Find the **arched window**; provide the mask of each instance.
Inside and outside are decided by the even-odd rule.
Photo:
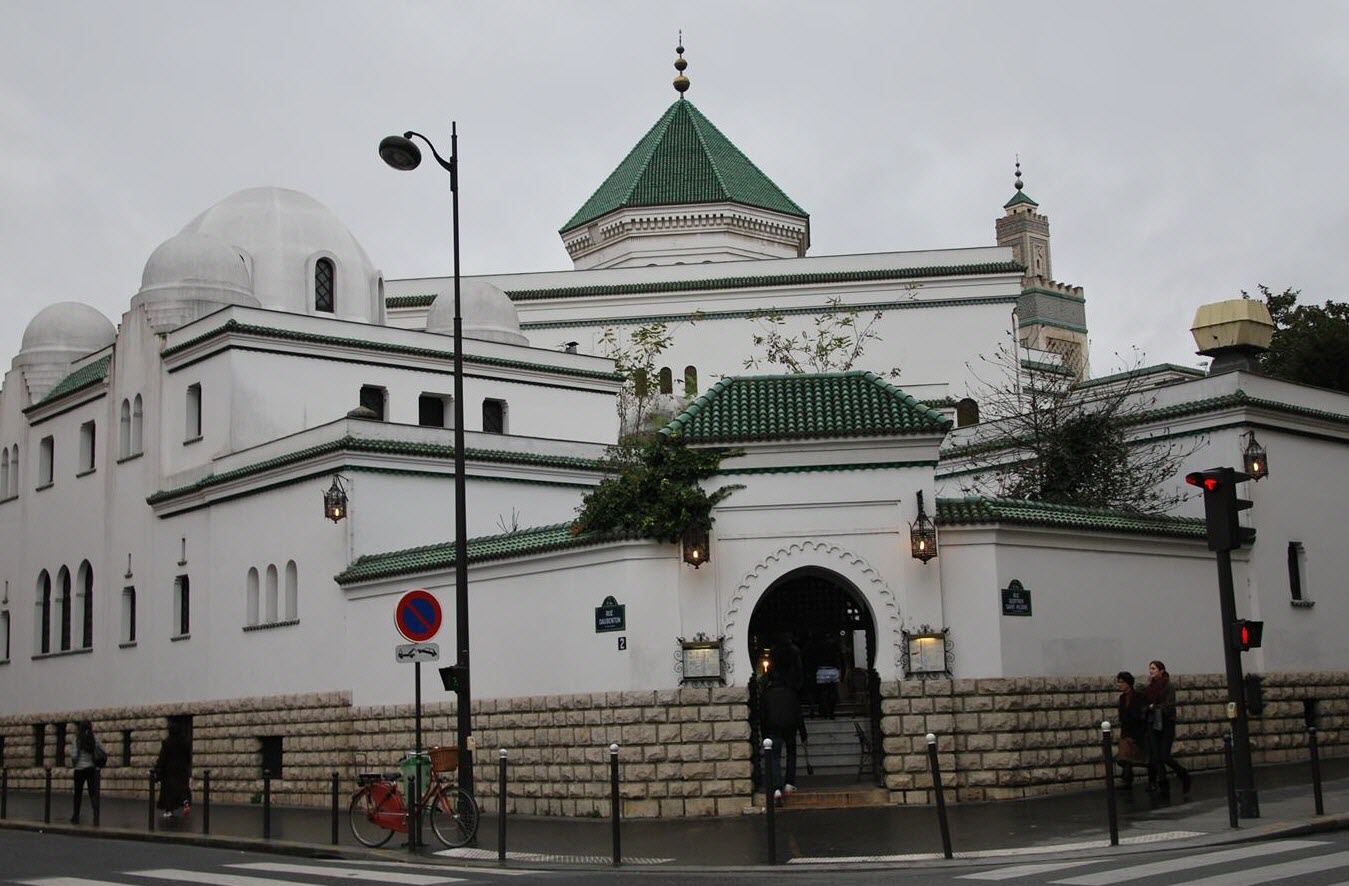
[[[63,651],[71,649],[72,591],[72,584],[69,570],[63,566],[58,573],[60,622],[59,649]]]
[[[698,393],[697,369],[691,365],[685,367],[684,374],[684,388],[686,397],[696,397]]]
[[[7,498],[9,495],[10,479],[10,451],[9,447],[5,447],[2,454],[0,454],[0,498]]]
[[[647,373],[644,369],[639,369],[634,372],[635,395],[639,398],[644,398],[648,395],[649,382]]]
[[[43,569],[38,578],[36,593],[36,614],[37,636],[35,646],[40,654],[45,654],[51,652],[52,585],[49,573]]]
[[[977,402],[971,398],[964,398],[957,403],[956,408],[957,427],[962,427],[979,423],[979,407]]]
[[[278,621],[278,571],[275,565],[269,565],[266,571],[264,609],[264,618],[268,624]]]
[[[249,568],[246,585],[246,625],[252,626],[259,624],[259,574],[257,568]]]
[[[285,588],[284,616],[287,621],[295,621],[298,617],[298,570],[295,561],[288,561],[285,570]]]
[[[81,635],[81,648],[92,648],[93,644],[94,602],[94,580],[92,568],[88,561],[83,561],[78,570],[79,587],[79,595],[81,599],[82,628]]]
[[[333,313],[335,309],[335,268],[333,262],[327,258],[319,258],[316,263],[314,280],[315,292],[315,311]]]
[[[20,470],[19,447],[17,443],[12,447],[9,495],[14,496],[18,495],[20,479]]]
[[[121,403],[120,410],[118,458],[127,458],[131,453],[131,402],[125,398]]]
[[[671,394],[673,390],[672,373],[668,366],[659,370],[659,391],[663,394]]]
[[[137,394],[133,400],[131,420],[130,454],[140,454],[143,449],[143,407],[141,394]]]

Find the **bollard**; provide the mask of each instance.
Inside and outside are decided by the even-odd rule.
[[[619,786],[619,746],[616,742],[609,746],[611,774],[611,803],[613,854],[613,863],[616,867],[621,864],[621,837],[620,833],[621,805]]]
[[[7,818],[8,794],[8,775],[7,768],[0,768],[0,819]]]
[[[339,788],[339,773],[335,769],[331,774],[331,832],[330,837],[332,845],[337,845],[339,841],[339,821],[340,811]]]
[[[147,816],[147,829],[151,832],[155,832],[155,795],[156,773],[154,769],[148,770],[148,793]]]
[[[1235,781],[1235,771],[1233,753],[1233,737],[1231,731],[1223,735],[1225,776],[1228,799],[1229,819],[1229,827],[1234,828],[1239,827],[1238,803]]]
[[[210,770],[206,769],[203,773],[202,800],[202,834],[210,834],[210,811],[211,793]]]
[[[765,818],[767,837],[768,862],[771,866],[776,864],[775,789],[775,781],[772,768],[772,755],[773,743],[771,739],[763,739],[762,764],[761,769],[765,802]]]
[[[1316,815],[1325,815],[1324,808],[1317,731],[1314,726],[1308,728],[1308,735],[1313,784],[1315,811]]]
[[[262,774],[263,776],[263,839],[267,840],[271,840],[271,778],[270,771],[264,767]]]
[[[500,863],[505,863],[507,856],[507,778],[508,756],[507,750],[503,748],[499,750],[499,773],[498,832],[498,859]]]
[[[1119,846],[1119,835],[1116,792],[1114,778],[1114,764],[1113,755],[1112,728],[1108,719],[1101,722],[1101,741],[1104,764],[1109,833],[1111,846]]]
[[[52,779],[53,775],[51,766],[49,765],[43,768],[45,772],[44,785],[44,815],[43,822],[49,824],[51,820],[51,807]]]
[[[928,733],[926,737],[931,771],[942,839],[944,858],[949,859],[953,858],[949,826],[945,805],[943,788],[937,750],[937,736],[933,733]]]

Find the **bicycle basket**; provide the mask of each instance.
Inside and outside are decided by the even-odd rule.
[[[428,749],[433,771],[438,772],[452,772],[458,769],[459,761],[459,751],[457,747],[451,746],[447,747],[435,747]]]

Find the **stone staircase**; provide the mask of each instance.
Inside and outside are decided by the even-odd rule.
[[[808,738],[806,743],[798,742],[796,791],[785,800],[780,810],[834,808],[888,805],[889,791],[875,786],[871,754],[863,756],[857,734],[859,729],[869,737],[869,720],[864,716],[840,710],[833,720],[807,718],[805,722]],[[747,812],[762,811],[762,794],[756,792],[754,805]]]

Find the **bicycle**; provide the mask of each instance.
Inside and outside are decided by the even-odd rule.
[[[349,808],[351,832],[358,842],[373,849],[382,846],[396,833],[407,833],[415,816],[427,815],[431,829],[444,845],[451,848],[463,846],[474,838],[479,824],[479,808],[474,798],[444,775],[458,769],[458,747],[436,747],[429,750],[431,772],[430,785],[409,811],[400,788],[400,773],[360,773],[357,778],[359,787],[352,796]]]

